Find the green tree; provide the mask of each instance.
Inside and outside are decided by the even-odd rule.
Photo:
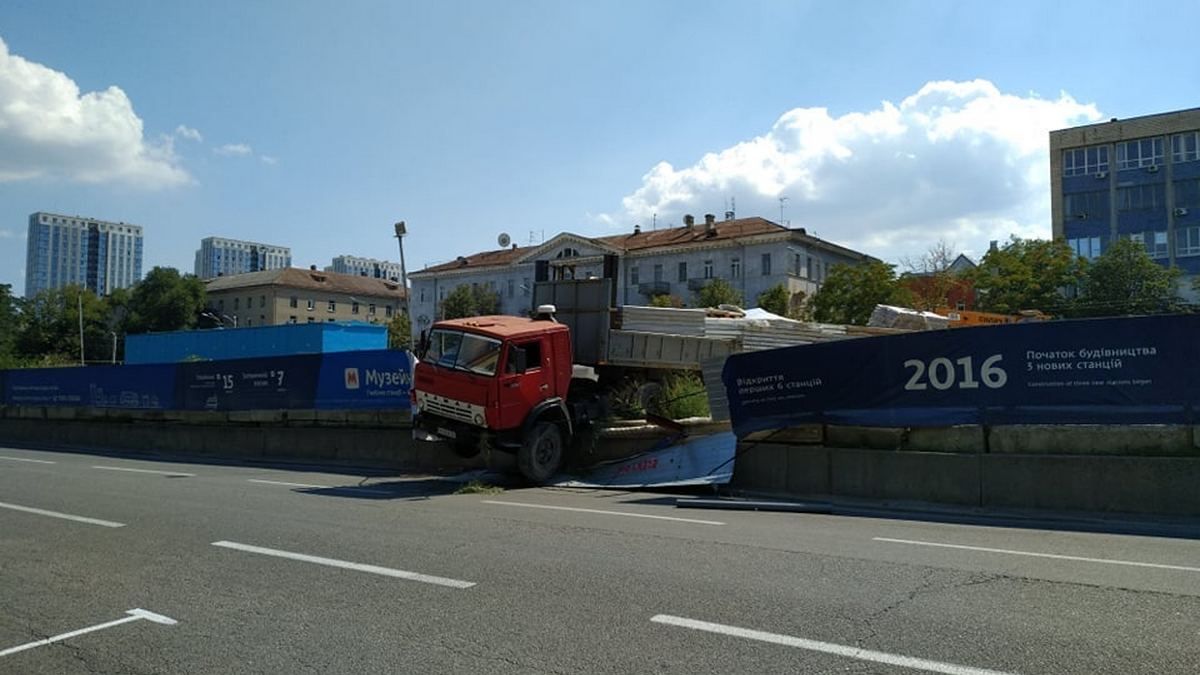
[[[836,265],[832,267],[824,283],[811,300],[810,306],[814,320],[827,323],[865,325],[876,305],[883,304],[907,306],[911,301],[911,297],[898,283],[893,265],[877,261],[856,265]]]
[[[499,313],[500,298],[499,294],[484,287],[463,284],[455,288],[441,303],[442,318],[451,319],[494,314]]]
[[[123,323],[124,330],[129,333],[160,332],[193,328],[205,306],[205,288],[203,282],[193,275],[181,275],[177,269],[166,267],[155,267],[131,290],[125,303],[126,311]],[[114,307],[119,307],[125,299],[115,293],[112,299]]]
[[[1010,314],[1025,310],[1040,310],[1050,314],[1069,314],[1070,304],[1063,292],[1078,287],[1082,279],[1086,265],[1062,240],[1024,240],[1014,237],[1003,247],[989,251],[977,267],[966,276],[974,283],[977,308],[982,311]]]
[[[780,316],[787,316],[790,310],[791,293],[790,295],[785,286],[781,283],[759,294],[757,301],[759,307],[767,311]]]
[[[90,291],[75,284],[61,288],[44,290],[23,302],[21,308],[20,332],[16,341],[16,352],[25,362],[36,365],[49,365],[78,362],[80,357],[80,309],[82,308],[84,355],[87,361],[101,362],[110,360],[112,340],[111,314],[105,301]]]
[[[717,307],[722,304],[736,305],[740,306],[742,302],[742,295],[727,281],[720,278],[710,280],[697,294],[698,307]]]
[[[388,340],[388,349],[412,349],[412,335],[410,318],[406,312],[398,312],[391,321],[387,324]]]
[[[16,354],[16,344],[20,328],[20,314],[17,299],[11,294],[11,285],[5,284],[0,284],[0,368],[6,368],[15,366],[17,361]]]
[[[1149,257],[1143,244],[1125,239],[1116,242],[1103,254],[1088,266],[1081,285],[1077,312],[1083,316],[1114,316],[1164,313],[1178,310],[1181,301],[1177,294],[1176,284],[1181,272],[1177,269],[1161,266]]]

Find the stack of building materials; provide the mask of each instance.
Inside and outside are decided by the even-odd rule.
[[[706,309],[688,309],[636,306],[627,306],[621,308],[620,323],[621,330],[628,331],[701,337],[705,336]]]
[[[949,328],[949,318],[932,312],[926,312],[905,308],[880,304],[876,306],[868,322],[869,327],[906,329],[907,330],[933,330]]]

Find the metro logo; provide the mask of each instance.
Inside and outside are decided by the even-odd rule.
[[[356,368],[346,368],[344,372],[344,380],[345,388],[349,390],[355,390],[360,388],[360,381],[359,370]]]

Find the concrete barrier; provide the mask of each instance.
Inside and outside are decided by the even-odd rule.
[[[1190,426],[1176,425],[1022,425],[1018,426],[1000,426],[992,428],[989,435],[989,452],[997,454],[1113,455],[1128,456],[1198,456],[1196,429]]]

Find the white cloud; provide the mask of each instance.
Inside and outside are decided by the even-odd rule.
[[[199,131],[181,124],[176,129],[174,133],[178,137],[197,142],[203,142],[203,136]]]
[[[645,223],[657,212],[659,221],[678,223],[682,214],[720,213],[728,197],[736,197],[738,213],[779,220],[780,197],[786,197],[784,217],[796,227],[806,227],[810,233],[893,261],[921,253],[940,238],[970,254],[982,255],[990,239],[1050,236],[1048,131],[1102,119],[1096,105],[1080,103],[1064,92],[1055,99],[1001,93],[990,81],[930,82],[898,104],[884,101],[877,109],[832,117],[825,108],[798,108],[784,113],[767,133],[704,156],[692,166],[680,169],[662,161],[642,176],[642,185],[623,199],[623,213],[593,218],[598,222]]]
[[[0,229],[0,239],[7,239],[16,238],[17,235],[15,231],[4,229]]]
[[[253,150],[249,145],[238,143],[236,144],[226,144],[213,149],[213,153],[223,156],[247,156],[252,154]]]
[[[114,85],[103,91],[81,93],[75,82],[65,74],[10,53],[4,41],[0,38],[0,182],[39,179],[49,179],[96,183],[120,182],[146,188],[157,188],[187,183],[192,179],[179,164],[170,143],[150,142],[143,136],[143,124],[125,93]]]
[[[261,155],[260,159],[264,164],[271,165],[277,165],[279,160],[275,157],[266,155]]]

